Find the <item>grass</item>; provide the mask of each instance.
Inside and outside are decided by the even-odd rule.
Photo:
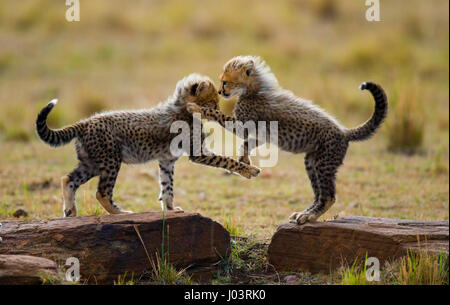
[[[366,285],[372,282],[369,282],[366,275],[367,273],[367,255],[362,263],[356,259],[351,266],[345,267],[340,269],[341,283],[343,285]]]
[[[280,275],[267,263],[266,254],[268,244],[264,241],[256,239],[251,236],[249,237],[233,237],[231,243],[231,251],[228,257],[223,258],[218,267],[212,283],[219,284],[263,284],[261,283],[278,284],[280,281]]]
[[[65,282],[63,280],[62,278],[62,274],[60,274],[57,276],[55,276],[51,274],[41,274],[40,277],[41,281],[43,285],[59,285]]]
[[[366,266],[367,256],[362,263],[357,260],[350,266],[342,267],[338,273],[338,277],[342,285],[375,285],[379,284],[402,285],[448,285],[449,281],[449,259],[447,253],[432,253],[428,251],[414,252],[411,249],[404,257],[392,262],[386,262],[384,266],[380,266],[380,281],[369,281],[366,276],[367,268]]]
[[[155,254],[156,259],[152,261],[152,270],[151,279],[150,283],[155,284],[159,284],[170,285],[179,284],[188,285],[192,283],[191,277],[186,273],[186,269],[177,270],[173,265],[169,263],[168,259],[162,258],[157,254]]]
[[[31,138],[30,134],[25,130],[19,127],[13,127],[6,129],[5,136],[5,138],[4,136],[5,141],[24,142],[29,142]]]
[[[4,72],[11,67],[14,63],[15,59],[14,55],[10,54],[6,53],[8,54],[1,54],[0,57],[0,74]]]
[[[12,213],[20,207],[29,213],[27,220],[44,220],[61,216],[60,177],[71,171],[77,164],[73,144],[53,150],[36,139],[34,126],[37,113],[52,97],[61,100],[49,117],[49,124],[56,129],[102,110],[151,108],[172,94],[176,82],[188,73],[197,72],[208,75],[217,83],[222,65],[233,56],[247,54],[263,55],[284,88],[321,106],[347,127],[357,126],[370,117],[373,110],[373,98],[356,89],[361,82],[371,80],[381,84],[390,99],[389,115],[381,130],[369,141],[351,144],[344,164],[339,171],[337,185],[338,201],[321,219],[354,215],[432,220],[449,220],[449,119],[448,1],[437,0],[433,3],[419,0],[382,2],[381,22],[371,24],[364,19],[366,6],[358,1],[309,0],[267,1],[263,5],[256,1],[131,1],[125,6],[112,6],[105,0],[83,2],[80,23],[67,23],[64,18],[66,8],[63,3],[47,0],[2,1],[0,10],[0,151],[0,218],[13,219]],[[313,202],[313,194],[303,164],[303,156],[280,152],[277,167],[264,169],[257,179],[245,180],[235,175],[225,175],[223,171],[192,164],[184,157],[176,163],[174,186],[175,201],[187,211],[198,212],[223,224],[235,240],[230,263],[223,265],[214,281],[218,283],[283,283],[284,274],[276,274],[263,258],[266,244],[277,228],[292,212],[306,209]],[[159,210],[157,181],[150,175],[142,175],[142,171],[157,171],[157,164],[138,166],[123,165],[115,189],[115,199],[121,207],[138,212]],[[97,179],[93,179],[77,191],[80,215],[105,214],[95,199]],[[317,276],[295,273],[301,283],[341,283],[338,275]],[[161,257],[155,268],[170,283],[177,272]],[[235,102],[220,100],[220,107],[226,113],[231,114]],[[124,275],[117,283],[127,283],[131,275]],[[258,157],[252,157],[252,162],[258,166]]]
[[[415,88],[413,88],[410,92],[403,94],[399,99],[396,94],[390,100],[394,119],[389,120],[387,125],[388,135],[388,149],[395,152],[402,152],[410,154],[419,152],[422,148],[424,135],[425,121],[423,114],[423,107],[418,103]]]
[[[227,217],[223,225],[224,227],[230,234],[232,236],[235,238],[242,235],[243,234],[243,230],[241,227],[237,226],[235,222],[232,221],[231,217]]]
[[[3,218],[12,217],[14,212],[14,211],[11,210],[8,204],[4,203],[2,204],[0,204],[0,214]]]
[[[135,285],[136,281],[135,283],[134,275],[128,276],[127,272],[126,271],[123,275],[119,275],[117,281],[114,281],[114,285],[122,286],[123,285]]]
[[[366,274],[365,270],[360,270],[354,266],[353,265],[347,269],[344,270],[342,274],[342,279],[341,284],[344,285],[365,285],[369,282],[366,279]]]
[[[448,254],[444,253],[436,254],[432,254],[427,251],[423,253],[415,253],[411,251],[404,257],[400,261],[400,266],[398,274],[398,283],[404,285],[449,285],[449,261]]]
[[[159,254],[157,251],[153,257],[150,256],[140,233],[137,225],[133,225],[143,247],[150,265],[151,266],[150,281],[151,284],[162,284],[166,285],[183,284],[187,285],[192,283],[191,278],[186,272],[186,268],[178,270],[170,263],[169,256],[169,249],[166,250],[164,246],[165,244],[165,233],[166,229],[164,211],[163,212],[162,236],[161,251]],[[167,243],[169,242],[168,238],[169,228],[167,225]]]
[[[431,172],[437,175],[443,174],[442,175],[448,174],[449,170],[448,166],[448,162],[445,161],[445,148],[442,147],[438,149],[434,155],[431,167]]]

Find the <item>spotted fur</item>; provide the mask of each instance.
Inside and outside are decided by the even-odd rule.
[[[278,121],[278,145],[281,149],[294,153],[306,153],[305,160],[305,167],[315,195],[314,203],[305,211],[293,213],[289,219],[300,224],[310,221],[314,221],[329,209],[335,201],[335,181],[338,168],[343,162],[350,141],[358,141],[365,140],[375,133],[387,115],[387,100],[384,90],[377,84],[370,82],[362,83],[360,90],[369,90],[375,99],[375,111],[372,117],[364,124],[354,129],[348,129],[341,125],[330,115],[309,101],[297,97],[291,92],[280,87],[274,74],[270,72],[270,68],[259,57],[249,56],[240,56],[232,59],[225,64],[223,72],[220,76],[221,86],[219,93],[227,99],[237,95],[237,102],[232,117],[227,116],[215,109],[209,109],[192,104],[187,106],[190,112],[201,112],[205,118],[216,121],[224,127],[226,121],[263,121],[267,122]],[[244,134],[244,143],[241,149],[243,155],[239,160],[250,165],[249,152],[261,144],[255,134],[239,133],[237,129],[231,129],[237,134]],[[270,131],[267,127],[267,137],[266,142],[270,140]]]
[[[76,152],[79,162],[78,167],[69,174],[61,179],[62,189],[64,200],[64,217],[76,216],[77,212],[75,201],[75,194],[79,186],[96,176],[100,176],[96,197],[106,211],[112,214],[127,213],[115,204],[113,198],[113,189],[122,163],[132,164],[143,163],[153,160],[159,160],[160,186],[161,191],[160,198],[162,208],[173,209],[173,186],[174,164],[178,157],[173,155],[170,150],[170,142],[178,135],[170,132],[171,123],[177,121],[184,121],[188,123],[191,129],[190,138],[191,145],[186,152],[192,162],[214,167],[222,168],[248,178],[255,176],[260,172],[258,168],[209,152],[203,146],[203,154],[196,156],[192,154],[194,148],[193,134],[194,118],[186,109],[186,103],[192,103],[211,109],[218,109],[218,93],[213,83],[209,78],[196,74],[191,74],[178,82],[174,94],[165,102],[151,109],[132,111],[115,111],[100,113],[67,127],[56,130],[50,129],[46,124],[47,117],[56,103],[56,99],[52,101],[37,115],[36,127],[39,137],[46,143],[54,147],[66,144],[75,139]],[[205,136],[201,131],[201,144]]]

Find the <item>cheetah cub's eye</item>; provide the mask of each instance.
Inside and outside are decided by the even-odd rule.
[[[193,97],[194,96],[196,95],[197,87],[198,89],[198,84],[193,84],[190,89],[190,93]]]

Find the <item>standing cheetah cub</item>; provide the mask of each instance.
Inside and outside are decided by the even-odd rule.
[[[314,221],[329,209],[335,201],[335,181],[338,168],[343,162],[350,141],[360,141],[365,140],[375,133],[387,115],[388,102],[384,90],[378,85],[371,82],[363,83],[359,89],[364,90],[369,90],[375,99],[375,111],[372,117],[364,124],[354,129],[348,129],[341,125],[331,116],[310,102],[297,97],[291,92],[280,87],[275,76],[271,72],[269,67],[259,57],[249,56],[237,56],[226,63],[220,76],[221,86],[219,93],[227,99],[237,95],[237,102],[233,113],[234,117],[227,117],[216,109],[210,109],[193,104],[188,104],[188,111],[193,112],[199,112],[208,119],[216,121],[226,128],[225,121],[278,121],[278,145],[281,149],[294,153],[306,153],[305,160],[305,167],[315,195],[314,203],[305,211],[293,213],[290,217],[291,221],[300,224],[310,221]],[[236,134],[244,134],[244,143],[242,147],[240,161],[250,165],[249,153],[256,147],[262,144],[250,131],[238,132],[233,129]],[[270,131],[267,127],[265,142],[270,140]]]
[[[187,122],[190,128],[189,139],[190,147],[180,147],[189,157],[192,162],[225,169],[247,178],[258,175],[260,169],[210,152],[202,145],[201,154],[196,155],[191,153],[194,149],[193,133],[194,117],[185,109],[188,102],[211,109],[218,109],[218,94],[213,82],[207,77],[196,74],[191,74],[178,82],[173,95],[165,102],[151,109],[132,111],[113,111],[98,114],[67,127],[56,130],[49,129],[46,122],[47,117],[57,101],[53,100],[44,108],[40,112],[37,118],[36,125],[37,132],[42,141],[54,147],[66,144],[75,138],[76,151],[79,162],[78,167],[62,179],[62,190],[64,201],[63,211],[65,217],[76,216],[77,212],[75,200],[75,194],[79,186],[96,176],[100,176],[96,198],[109,214],[129,213],[116,205],[113,200],[113,190],[120,167],[122,162],[129,164],[144,163],[153,160],[159,160],[160,186],[161,192],[159,198],[162,208],[173,209],[173,184],[174,164],[178,157],[173,155],[170,148],[171,140],[178,135],[170,132],[171,123],[177,121]],[[201,144],[206,136],[201,132]],[[182,210],[178,206],[174,209]],[[195,123],[201,124],[199,120]]]

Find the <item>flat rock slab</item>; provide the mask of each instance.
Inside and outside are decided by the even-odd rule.
[[[381,263],[387,260],[395,259],[405,255],[409,249],[416,251],[444,252],[448,253],[449,245],[449,221],[424,221],[378,218],[352,216],[324,222],[309,223],[302,225],[290,223],[284,224],[279,227],[273,237],[268,250],[268,260],[278,271],[302,271],[314,273],[323,272],[330,272],[345,263],[351,264],[357,259],[364,259],[367,253],[368,257],[377,257]]]
[[[42,284],[44,278],[53,279],[58,279],[58,271],[57,264],[53,261],[44,258],[24,255],[0,255],[0,285],[25,285]]]
[[[162,249],[163,218],[161,212],[142,213],[98,216],[84,216],[72,218],[63,218],[47,221],[24,222],[20,221],[2,221],[3,226],[0,230],[0,236],[3,240],[0,244],[0,254],[23,254],[43,257],[57,262],[59,266],[64,266],[66,261],[70,256],[78,259],[80,263],[81,282],[94,283],[111,283],[126,273],[136,279],[146,270],[151,270],[151,265],[146,253],[146,249],[153,262],[156,254],[161,255]],[[228,232],[218,223],[196,213],[186,213],[166,212],[164,223],[164,251],[170,263],[177,267],[182,268],[193,266],[204,266],[218,261],[229,253],[230,247],[230,237]],[[137,233],[137,228],[145,244],[145,250]]]

